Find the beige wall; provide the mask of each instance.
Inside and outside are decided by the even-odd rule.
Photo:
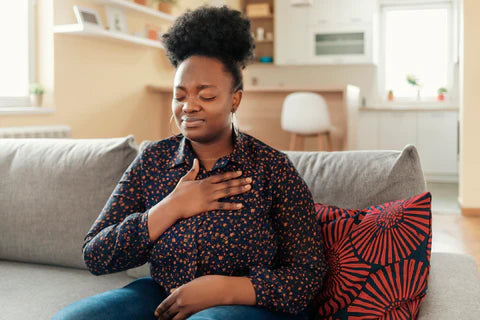
[[[460,124],[460,162],[459,181],[460,187],[459,196],[461,204],[463,208],[477,208],[477,212],[480,216],[480,146],[479,142],[480,132],[480,92],[479,88],[480,80],[480,44],[479,40],[480,30],[480,1],[476,0],[464,0],[464,8],[463,39],[462,43],[460,80],[463,90],[461,93]]]

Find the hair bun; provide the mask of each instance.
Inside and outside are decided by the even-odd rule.
[[[190,8],[182,15],[178,17],[168,31],[162,37],[166,52],[171,64],[175,67],[185,59],[192,55],[205,55],[231,61],[239,65],[242,69],[248,64],[253,61],[255,45],[254,40],[251,34],[251,24],[250,19],[237,10],[231,9],[225,5],[218,7],[204,5],[192,11]]]

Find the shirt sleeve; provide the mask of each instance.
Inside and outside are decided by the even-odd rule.
[[[314,205],[311,193],[306,184],[286,155],[282,154],[283,156],[280,164],[274,169],[272,185],[272,201],[271,218],[277,237],[277,251],[272,269],[265,266],[251,266],[247,277],[251,279],[256,295],[257,305],[276,311],[284,312],[296,315],[305,310],[322,286],[327,267],[322,240],[316,224]]]
[[[149,210],[145,210],[145,204],[143,200],[142,183],[143,170],[142,165],[148,146],[138,153],[136,157],[130,164],[117,184],[104,207],[85,237],[82,249],[84,262],[92,274],[99,275],[118,272],[142,265],[148,261],[151,248],[155,242],[150,240],[147,223]]]

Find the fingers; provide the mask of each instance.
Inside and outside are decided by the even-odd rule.
[[[210,177],[204,180],[207,180],[212,183],[218,183],[223,181],[232,179],[241,176],[242,172],[240,171],[230,171],[232,172],[228,172],[215,175]]]
[[[241,178],[233,179],[218,183],[214,184],[213,185],[213,190],[215,191],[233,188],[236,187],[241,187],[246,185],[250,185],[251,181],[252,183],[252,178],[250,177],[246,177],[248,178]]]
[[[212,205],[210,210],[238,210],[242,208],[244,204],[240,203],[236,203],[222,202],[214,201],[216,202],[212,202]]]
[[[184,180],[195,180],[196,177],[199,171],[199,165],[198,160],[196,157],[193,162],[192,168],[181,178]]]
[[[245,185],[222,189],[215,191],[213,196],[215,200],[218,199],[247,192],[251,189],[251,186],[252,185],[249,184]]]
[[[173,304],[176,302],[175,297],[171,295],[169,295],[162,301],[156,309],[155,308],[154,315],[155,317],[159,317],[159,319],[163,319],[166,317],[169,317],[165,319],[169,319],[175,314],[171,314]]]

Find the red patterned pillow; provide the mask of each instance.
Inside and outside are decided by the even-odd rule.
[[[316,319],[372,319],[376,318],[397,319],[416,319],[420,306],[426,295],[430,263],[432,230],[431,225],[431,192],[425,192],[408,198],[371,206],[365,209],[345,209],[320,203],[315,204],[318,222],[324,242],[329,268],[324,285],[319,294],[313,299],[312,305],[316,311]]]

